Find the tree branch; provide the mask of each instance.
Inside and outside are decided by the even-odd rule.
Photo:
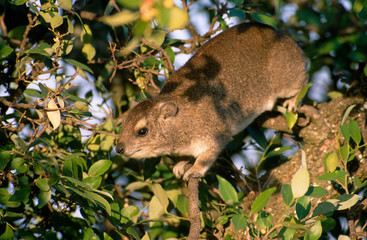
[[[195,240],[199,239],[201,228],[200,210],[199,205],[199,195],[198,197],[199,192],[198,187],[200,178],[195,178],[191,177],[188,182],[189,200],[189,217],[191,224],[189,233],[188,240]]]

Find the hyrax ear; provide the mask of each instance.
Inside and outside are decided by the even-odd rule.
[[[176,115],[178,111],[178,107],[176,103],[172,102],[168,101],[170,102],[166,102],[160,103],[159,108],[159,117],[163,119],[167,119]]]

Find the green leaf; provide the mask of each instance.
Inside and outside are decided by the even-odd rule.
[[[106,232],[103,232],[103,240],[113,240],[113,238],[109,236]]]
[[[70,177],[73,177],[73,164],[71,159],[68,159],[64,161],[63,168],[63,175]]]
[[[334,172],[330,173],[326,173],[322,175],[317,178],[317,181],[332,181],[345,176],[346,174],[347,176],[347,172],[346,172],[342,170],[337,170]]]
[[[247,221],[246,217],[240,214],[237,214],[233,216],[231,220],[232,223],[236,232],[243,230],[247,227],[248,224]]]
[[[113,225],[117,227],[120,223],[121,219],[121,212],[120,208],[119,203],[114,201],[110,203],[111,209],[111,216],[108,217],[108,219],[111,223]]]
[[[86,222],[90,225],[96,224],[95,223],[96,219],[94,213],[91,209],[87,208],[81,208],[80,210],[81,214]]]
[[[255,13],[250,13],[251,17],[253,17],[256,21],[270,26],[274,28],[275,29],[277,29],[277,25],[275,20],[272,17],[262,13],[253,12]]]
[[[293,221],[291,222],[285,221],[281,224],[285,227],[295,229],[307,230],[307,228],[303,225],[302,224],[298,224]]]
[[[179,29],[185,26],[188,22],[188,16],[186,11],[176,6],[174,6],[170,8],[166,8],[162,7],[158,9],[158,13],[156,17],[157,22],[158,22],[161,27],[167,27],[173,30],[175,29]]]
[[[362,137],[361,136],[361,131],[356,121],[354,120],[350,120],[348,125],[349,131],[351,135],[352,138],[357,145],[359,145],[361,141]]]
[[[82,51],[84,55],[88,61],[93,61],[91,60],[95,57],[96,53],[96,50],[93,45],[89,43],[85,43],[82,49]]]
[[[187,197],[180,195],[179,195],[176,202],[176,206],[179,211],[186,217],[190,216],[189,215],[189,202]]]
[[[23,139],[19,137],[15,134],[14,134],[10,137],[11,139],[14,143],[18,149],[20,149],[24,152],[28,152],[28,148],[27,144]]]
[[[14,39],[22,40],[24,33],[26,29],[26,26],[24,25],[20,25],[22,26],[18,26],[12,29],[8,32],[8,36],[6,36],[10,38],[8,39],[16,38]]]
[[[335,219],[328,217],[324,219],[321,222],[322,227],[323,231],[324,232],[328,232],[334,229],[336,225],[336,223]]]
[[[296,113],[292,113],[287,110],[286,111],[286,115],[285,115],[287,122],[288,127],[291,129],[293,128],[296,123],[298,118],[298,114]]]
[[[88,100],[80,98],[76,96],[66,92],[61,92],[62,95],[69,98],[74,101],[79,101],[84,103],[89,104]]]
[[[273,223],[273,219],[272,215],[263,211],[261,211],[258,215],[256,220],[257,226],[261,229],[270,229],[272,227]]]
[[[111,215],[111,207],[108,201],[99,195],[95,193],[87,191],[85,193],[89,196],[88,200],[93,200],[96,204],[103,208],[108,214],[109,215]]]
[[[244,0],[232,0],[233,3],[237,6],[242,6],[244,2]]]
[[[100,150],[102,151],[109,152],[111,151],[115,144],[115,137],[113,136],[108,135],[106,136],[102,139],[100,146]]]
[[[118,3],[127,8],[132,9],[138,9],[140,7],[142,0],[117,0]]]
[[[39,13],[41,17],[42,17],[45,22],[50,23],[52,19],[52,18],[55,14],[55,12],[51,11],[40,11]]]
[[[344,43],[344,39],[341,37],[335,37],[337,38],[332,38],[327,40],[323,43],[321,45],[318,49],[318,54],[321,55],[329,55],[331,51],[332,52],[338,50],[342,45]],[[343,125],[343,122],[342,123]]]
[[[251,210],[251,215],[258,212],[265,207],[269,200],[272,194],[276,191],[276,187],[274,187],[269,189],[268,189],[263,192],[257,197],[252,205]]]
[[[65,10],[67,11],[71,10],[72,6],[72,0],[58,0],[59,6],[60,7]]]
[[[341,201],[339,201],[337,206],[337,210],[342,210],[347,209],[355,205],[361,198],[359,195],[353,194],[344,194],[338,197],[339,198],[337,199]]]
[[[316,240],[320,238],[322,233],[322,228],[321,221],[319,220],[317,220],[313,226],[307,231],[304,239],[307,240]]]
[[[43,99],[47,99],[50,92],[50,91],[44,84],[40,83],[38,85],[41,90],[41,98]]]
[[[309,83],[307,84],[306,85],[306,86],[302,88],[302,89],[298,95],[296,99],[295,106],[297,106],[302,99],[306,94],[307,93],[310,86],[314,84],[315,83]]]
[[[95,236],[94,232],[92,228],[84,228],[82,232],[82,238],[80,239],[85,240],[92,240],[96,239]]]
[[[350,139],[350,135],[349,128],[348,126],[343,124],[344,125],[340,125],[340,129],[343,136],[346,142],[349,144]]]
[[[217,175],[217,177],[219,184],[219,191],[221,194],[225,202],[230,205],[238,202],[238,196],[236,191],[234,187],[225,179]]]
[[[229,219],[228,215],[224,215],[220,216],[220,217],[218,221],[218,224],[223,225],[227,224]]]
[[[26,0],[9,0],[10,3],[16,5],[22,5],[26,3],[28,1]]]
[[[112,161],[108,160],[100,160],[96,162],[89,168],[88,173],[89,176],[99,176],[103,174],[111,167],[112,163]]]
[[[73,59],[63,58],[64,61],[74,66],[74,67],[78,67],[82,70],[88,71],[89,72],[93,74],[93,73],[92,69],[88,67],[88,66]]]
[[[285,205],[289,207],[293,202],[293,198],[294,200],[291,187],[289,184],[284,184],[281,189],[281,192],[283,200],[285,204]]]
[[[100,187],[102,181],[102,177],[100,176],[92,176],[94,177],[89,177],[83,178],[83,182],[87,184],[92,188],[97,189],[95,188],[99,188],[99,185]]]
[[[36,97],[38,98],[42,98],[41,92],[37,90],[33,89],[27,89],[23,92],[26,94],[30,96]]]
[[[30,54],[37,54],[47,56],[49,56],[49,53],[46,51],[42,49],[38,48],[36,49],[32,49],[27,52]]]
[[[66,181],[74,184],[74,185],[85,189],[86,190],[93,190],[89,185],[79,180],[72,177],[66,176],[62,176],[61,180],[68,180]]]
[[[242,19],[246,19],[246,13],[243,9],[233,8],[231,9],[230,9],[229,13],[229,17],[237,17],[242,20]]]
[[[50,187],[47,180],[43,178],[40,178],[36,180],[36,186],[42,191],[49,191],[50,189]]]
[[[365,1],[365,4],[362,10],[358,13],[358,17],[361,19],[366,20],[367,18],[367,4]]]
[[[30,200],[29,197],[31,191],[30,187],[24,187],[16,191],[15,192],[10,198],[9,201],[19,202],[23,202],[25,204]]]
[[[5,58],[10,55],[13,51],[13,47],[12,49],[9,45],[0,45],[0,58]]]
[[[134,11],[131,11],[127,9],[123,9],[123,10],[113,15],[101,17],[100,20],[111,26],[115,27],[125,25],[135,21],[139,19],[139,13]]]
[[[296,212],[299,220],[301,220],[305,218],[309,213],[311,208],[311,198],[308,196],[302,196],[297,200],[296,207]]]
[[[43,207],[50,201],[51,197],[51,191],[40,191],[39,195],[38,196],[38,208],[42,208]]]
[[[356,105],[352,105],[348,107],[343,116],[341,123],[341,125],[343,125],[348,117],[350,113]]]
[[[145,231],[145,235],[140,239],[143,240],[150,240],[149,234],[146,232]]]
[[[282,146],[284,147],[280,147],[276,148],[273,150],[267,153],[265,156],[267,158],[278,156],[285,152],[285,151],[292,150],[292,148],[288,146]]]
[[[321,216],[319,215],[331,216],[334,210],[336,210],[336,205],[330,201],[325,201],[327,202],[322,202],[317,205],[313,212],[312,217]]]
[[[296,13],[299,19],[305,21],[307,25],[312,25],[318,27],[321,25],[321,21],[319,15],[316,11],[311,8],[306,8],[299,8]]]
[[[126,190],[131,191],[138,191],[150,185],[146,182],[134,181],[136,182],[132,182],[125,187]]]
[[[322,197],[326,196],[328,192],[327,191],[327,190],[321,187],[316,186],[314,187],[315,186],[310,186],[308,190],[305,195],[312,197],[322,198]]]
[[[168,207],[169,203],[169,200],[167,194],[160,184],[153,184],[152,186],[152,190],[154,194],[157,198],[161,204],[164,210],[166,211]]]
[[[307,191],[309,187],[310,182],[310,178],[309,173],[306,167],[302,166],[301,166],[299,170],[296,172],[291,181],[291,185],[293,196],[294,198],[298,198],[304,195]]]
[[[355,13],[357,14],[361,12],[364,6],[364,0],[355,0],[353,6],[353,8],[352,8]]]
[[[288,240],[293,240],[296,232],[296,229],[295,228],[283,227],[279,233],[278,237],[281,239]]]
[[[158,199],[156,195],[154,195],[151,199],[149,206],[148,213],[149,211],[149,218],[152,219],[158,219],[165,213],[165,209],[162,206],[162,205]]]
[[[128,227],[126,231],[127,233],[133,236],[133,239],[140,240],[140,236],[136,229],[132,227]]]
[[[0,170],[3,171],[4,171],[5,168],[8,163],[8,162],[10,158],[10,153],[12,152],[8,151],[1,151],[0,154]]]
[[[345,145],[341,146],[338,150],[338,152],[341,158],[344,162],[347,162],[349,159],[350,155],[353,150],[349,145]]]
[[[112,200],[114,200],[113,197],[109,192],[95,189],[92,189],[92,191],[100,195],[110,198]]]
[[[161,161],[160,158],[151,158],[153,159],[149,159],[145,161],[144,162],[144,167],[143,172],[144,180],[149,179],[156,171],[156,165]]]
[[[144,36],[144,37],[148,42],[152,42],[159,46],[161,46],[162,45],[164,41],[166,36],[165,31],[159,30],[152,30],[152,32],[148,35]]]
[[[19,171],[18,170],[18,169],[24,167],[25,160],[22,158],[14,158],[11,162],[10,169],[15,170]],[[1,165],[2,158],[1,156],[1,152],[0,154],[0,165]],[[2,169],[1,166],[0,166],[0,170]]]
[[[257,143],[264,149],[266,149],[267,145],[267,141],[265,136],[263,132],[258,128],[249,126],[247,129],[247,130],[251,136],[256,142]]]
[[[136,206],[128,206],[121,209],[121,214],[122,218],[121,219],[121,223],[125,223],[129,221],[132,221],[132,218],[136,216],[139,212],[139,208]]]
[[[63,17],[59,15],[55,15],[51,20],[50,25],[52,26],[50,27],[54,29],[62,25],[63,21]]]
[[[336,152],[332,152],[331,154],[326,155],[324,159],[325,169],[326,171],[333,172],[336,170],[338,162],[338,157]]]
[[[350,240],[352,239],[348,236],[346,235],[342,235],[342,234],[338,236],[338,240]]]
[[[174,52],[171,47],[167,47],[165,50],[167,53],[172,63],[176,62],[175,61],[175,58],[176,56]]]
[[[69,18],[67,18],[68,32],[68,33],[73,34],[74,32],[74,26],[72,22]]]
[[[4,233],[0,235],[0,240],[10,240],[14,239],[14,233],[12,229],[11,228],[7,222],[6,225]]]

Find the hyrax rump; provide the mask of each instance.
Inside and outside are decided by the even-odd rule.
[[[186,180],[190,177],[203,177],[232,136],[238,133],[248,126],[255,118],[265,111],[271,110],[278,99],[288,99],[293,100],[307,82],[306,61],[302,52],[295,42],[288,37],[280,35],[270,27],[257,23],[243,23],[227,30],[210,40],[200,48],[192,58],[181,68],[169,77],[158,96],[142,101],[131,110],[122,125],[122,133],[116,147],[117,152],[131,158],[141,159],[166,155],[177,156],[190,156],[196,159],[194,164],[185,174],[184,169],[186,163],[180,162],[173,169],[176,176]]]

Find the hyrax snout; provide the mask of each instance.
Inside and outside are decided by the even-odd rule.
[[[248,126],[257,116],[266,111],[271,110],[278,99],[294,99],[307,82],[306,61],[300,48],[288,37],[281,35],[270,27],[257,23],[243,23],[225,31],[204,44],[184,66],[170,76],[158,96],[141,102],[130,111],[122,125],[122,132],[116,148],[117,152],[136,159],[156,157],[165,155],[178,156],[190,156],[196,159],[194,164],[185,174],[184,169],[186,163],[180,162],[173,169],[176,176],[186,180],[190,177],[202,177],[232,137]]]

